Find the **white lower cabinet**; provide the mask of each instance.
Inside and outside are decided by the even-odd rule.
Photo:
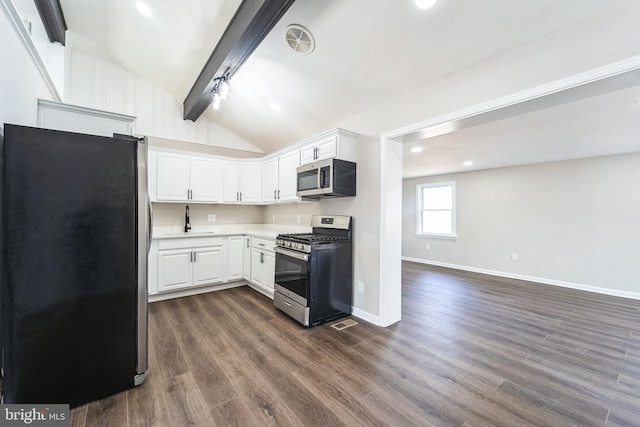
[[[243,239],[243,279],[249,282],[251,281],[251,252],[252,248],[251,247],[251,236],[244,236]]]
[[[192,261],[192,251],[180,249],[178,250],[172,250],[158,251],[158,291],[161,292],[188,287],[192,285],[193,270]]]
[[[198,286],[208,284],[220,283],[224,281],[224,268],[223,246],[217,246],[219,247],[204,248],[198,249],[193,251],[193,285]]]
[[[232,236],[194,237],[167,239],[153,239],[149,256],[149,295],[157,295],[156,299],[167,299],[166,293],[171,299],[171,292],[175,292],[177,297],[199,292],[197,288],[242,280],[248,281],[251,287],[269,297],[273,298],[275,276],[275,265],[274,240],[238,235]]]
[[[264,239],[252,237],[251,262],[251,284],[255,289],[273,299],[275,276],[275,256],[274,249],[275,241]]]
[[[158,250],[158,292],[164,292],[198,286],[219,283],[224,281],[224,265],[223,260],[224,244],[218,246],[184,249]]]
[[[229,236],[228,239],[227,252],[228,256],[227,267],[227,280],[239,280],[243,278],[244,262],[244,250],[243,246],[244,242],[244,236]]]
[[[242,280],[244,272],[243,252],[244,236],[218,236],[216,237],[195,237],[171,239],[161,239],[153,240],[149,256],[149,294],[153,295],[175,291],[187,291],[191,288],[225,283],[229,281]]]

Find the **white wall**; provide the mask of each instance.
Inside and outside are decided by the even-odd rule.
[[[640,28],[637,24],[637,17],[640,12],[640,2],[615,2],[606,13],[585,20],[480,62],[472,66],[361,112],[335,125],[352,131],[372,136],[386,134],[397,136],[418,128],[420,123],[442,116],[450,114],[502,97],[562,79],[619,61],[640,55]],[[375,268],[381,268],[377,278],[384,278],[373,284],[380,296],[378,305],[395,304],[401,293],[401,279],[398,267],[401,256],[401,249],[391,235],[394,227],[387,219],[397,217],[400,207],[385,201],[386,197],[381,199],[378,217],[386,220],[379,223],[375,241],[383,246]],[[377,189],[381,194],[389,195],[402,192],[401,171],[397,162],[385,160],[379,173],[386,176],[382,186]],[[388,324],[395,316],[385,316],[385,310],[379,311],[382,315],[383,324]],[[617,40],[610,44],[605,40]]]
[[[53,100],[53,97],[34,63],[32,57],[28,54],[23,42],[14,28],[10,13],[7,8],[13,5],[7,5],[4,0],[0,4],[0,57],[2,61],[0,68],[0,128],[6,123],[35,126],[37,122],[37,98]]]
[[[170,94],[140,76],[121,67],[117,64],[108,60],[76,50],[68,49],[66,64],[66,78],[64,100],[68,103],[137,117],[135,128],[136,134],[206,145],[254,152],[258,156],[262,154],[262,150],[202,115],[195,123],[189,120],[183,120],[183,104]]]
[[[557,281],[597,288],[592,290],[622,295],[633,293],[640,298],[638,283],[640,272],[638,244],[640,240],[640,192],[637,188],[640,177],[640,153],[628,154],[504,168],[403,180],[403,210],[402,255],[406,257],[544,279],[549,283]],[[458,240],[416,237],[416,184],[454,180],[456,184],[457,223]],[[511,253],[518,253],[519,261],[511,261]]]

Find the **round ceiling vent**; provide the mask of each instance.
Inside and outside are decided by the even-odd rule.
[[[291,24],[285,30],[285,39],[288,45],[296,52],[304,54],[310,54],[315,48],[315,42],[313,36],[305,27],[295,24]]]

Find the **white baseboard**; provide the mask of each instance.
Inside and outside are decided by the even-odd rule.
[[[632,299],[640,300],[640,293],[631,292],[580,284],[552,279],[538,277],[512,273],[454,264],[403,256],[401,260],[425,264],[445,267],[455,269],[485,274],[496,276],[521,280],[562,287],[586,291],[596,293]]]
[[[356,308],[357,307],[352,307],[352,315],[377,326],[383,326],[380,321],[380,320],[379,316],[377,316],[363,310]]]

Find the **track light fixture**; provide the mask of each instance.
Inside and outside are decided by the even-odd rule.
[[[228,73],[220,77],[214,79],[215,84],[212,93],[212,108],[219,111],[222,101],[229,99],[230,88]]]

